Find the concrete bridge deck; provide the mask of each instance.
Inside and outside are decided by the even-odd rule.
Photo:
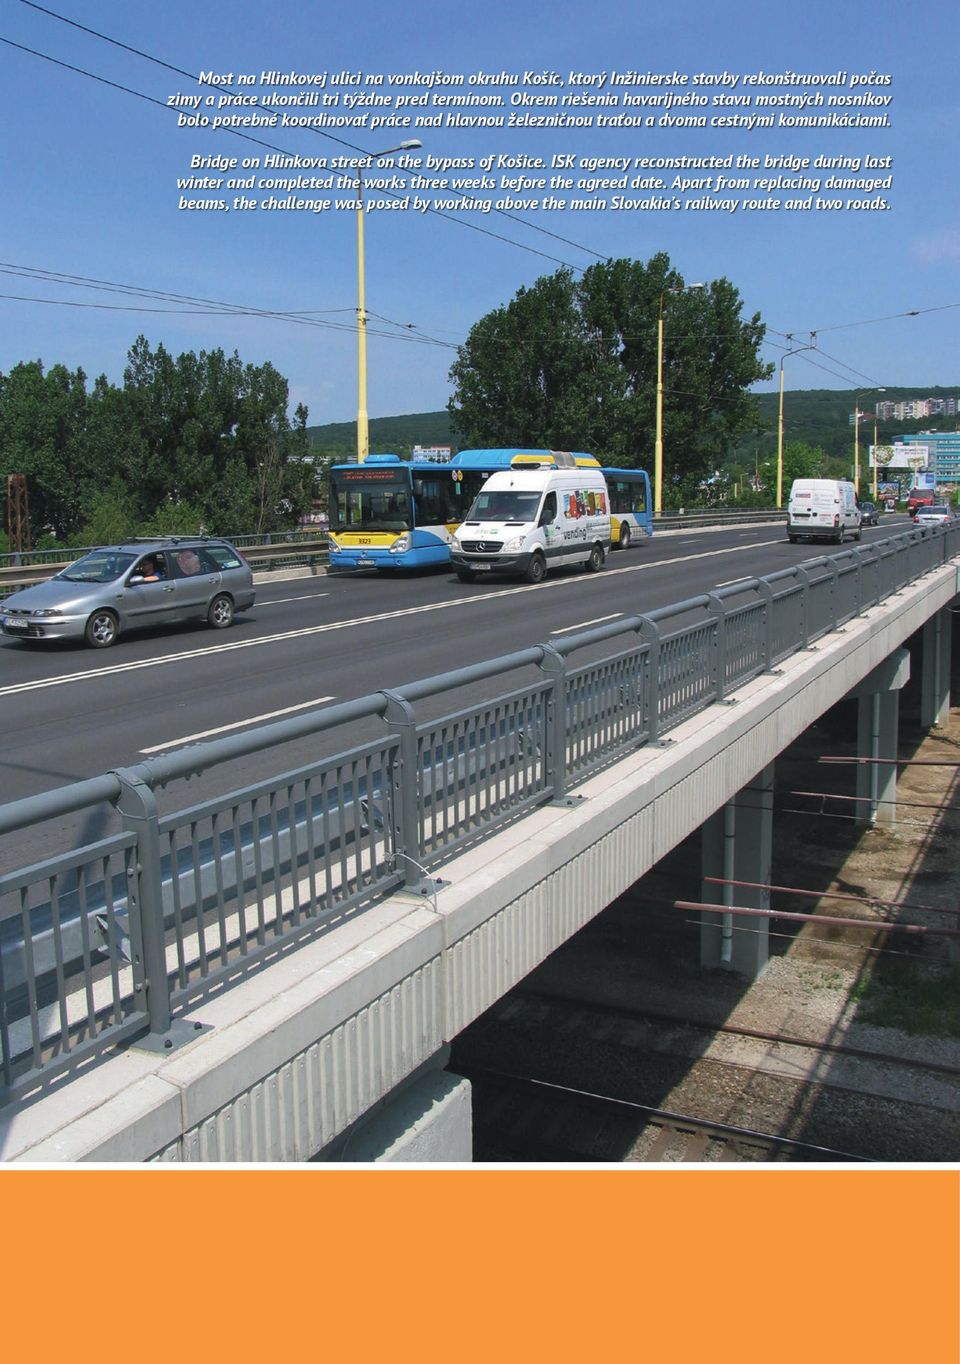
[[[730,698],[672,729],[666,742],[647,746],[584,782],[566,803],[538,809],[442,867],[442,878],[428,896],[403,891],[291,951],[189,1014],[182,1027],[196,1027],[196,1038],[169,1055],[133,1046],[27,1105],[0,1113],[0,1159],[32,1162],[299,1161],[311,1158],[408,1085],[406,1139],[391,1158],[469,1160],[463,1137],[468,1091],[437,1068],[447,1042],[741,790],[814,720],[876,672],[925,622],[947,607],[957,593],[957,569],[949,562],[747,684]],[[374,1159],[377,1150],[357,1132],[342,1159]]]

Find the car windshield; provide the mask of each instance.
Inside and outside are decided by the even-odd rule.
[[[505,490],[503,491],[483,491],[478,495],[467,514],[466,521],[478,521],[526,523],[535,519],[540,499],[539,491],[523,492]]]
[[[55,579],[74,582],[105,583],[114,581],[125,573],[135,561],[136,555],[113,550],[96,550],[86,555],[55,575]]]
[[[940,515],[949,514],[949,509],[943,505],[933,505],[929,506],[919,508],[919,515]]]

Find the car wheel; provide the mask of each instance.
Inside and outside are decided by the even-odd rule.
[[[475,580],[475,575],[473,571],[469,569],[457,569],[457,576],[460,582],[465,583],[471,583]]]
[[[623,522],[620,527],[618,546],[620,549],[625,550],[629,547],[631,539],[631,532],[629,524]]]
[[[95,648],[106,648],[114,645],[119,633],[118,619],[111,610],[102,609],[94,612],[90,617],[85,628],[85,638],[88,645]]]
[[[860,541],[862,537],[862,527],[858,527],[852,538],[856,541]]]
[[[798,537],[791,533],[788,537],[790,544],[796,544]]]
[[[585,564],[585,571],[592,573],[598,572],[603,567],[604,561],[604,555],[602,547],[595,543]]]
[[[541,583],[546,575],[546,564],[541,554],[537,553],[532,559],[526,571],[526,580],[531,583],[536,584]]]
[[[215,629],[227,628],[232,624],[234,616],[234,607],[232,599],[224,593],[214,598],[209,607],[207,615],[208,623]]]

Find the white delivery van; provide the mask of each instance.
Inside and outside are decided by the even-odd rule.
[[[550,568],[581,563],[589,572],[601,569],[610,546],[611,527],[607,487],[600,470],[577,466],[558,468],[517,467],[493,473],[486,481],[451,540],[451,558],[460,581],[471,581],[479,573],[499,573],[523,576],[532,583],[539,583]]]
[[[861,517],[853,483],[845,480],[825,479],[795,479],[792,485],[788,501],[787,532],[790,542],[795,544],[798,539],[829,539],[841,544],[848,533],[855,540],[861,540]]]

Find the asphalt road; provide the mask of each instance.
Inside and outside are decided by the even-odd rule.
[[[764,574],[835,551],[836,546],[789,544],[781,526],[771,525],[666,534],[611,555],[600,574],[560,570],[535,587],[507,580],[462,584],[447,570],[392,577],[379,575],[323,576],[259,583],[255,608],[239,617],[232,629],[217,633],[202,625],[124,636],[114,648],[102,652],[67,643],[28,646],[0,636],[0,720],[4,737],[0,765],[0,803],[76,781],[200,739],[239,732],[258,723],[409,682],[672,603],[746,577]],[[234,787],[293,765],[302,755],[272,752],[232,765],[228,780]],[[899,515],[863,532],[867,541],[907,527]],[[190,800],[224,786],[220,777],[193,783]],[[336,748],[347,748],[346,736],[338,736]]]

